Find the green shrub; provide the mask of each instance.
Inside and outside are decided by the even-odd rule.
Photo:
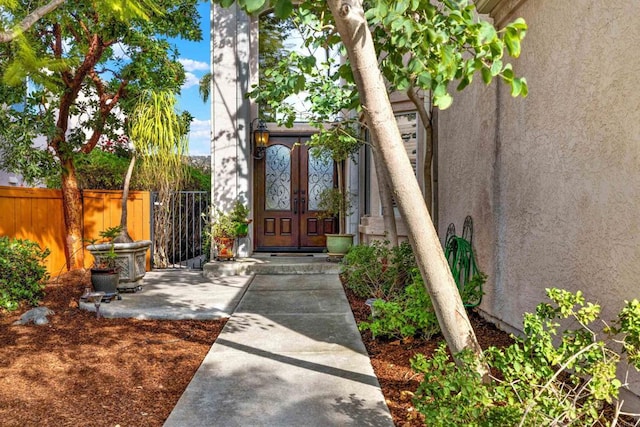
[[[373,309],[375,313],[370,322],[361,322],[359,326],[360,330],[370,330],[374,338],[380,337],[393,338],[419,337],[427,339],[441,331],[430,298],[426,291],[421,278],[417,274],[412,284],[404,288],[402,294],[391,301],[377,300],[373,303]]]
[[[416,267],[415,258],[408,242],[404,242],[396,247],[388,248],[388,242],[375,241],[368,245],[354,245],[341,261],[341,270],[346,286],[359,296],[363,298],[376,298],[389,299],[401,294],[403,289],[409,282],[411,273]]]
[[[534,314],[524,314],[524,336],[516,339],[514,344],[504,349],[490,348],[485,351],[486,363],[498,374],[486,385],[473,369],[473,357],[469,352],[458,355],[459,365],[450,361],[443,345],[431,360],[419,355],[411,363],[416,372],[424,374],[424,378],[415,395],[415,408],[425,415],[430,425],[507,426],[517,425],[530,426],[565,425],[589,426],[594,425],[610,425],[613,420],[608,418],[603,409],[608,404],[618,407],[618,393],[623,384],[616,376],[624,357],[636,370],[640,368],[640,303],[636,300],[627,303],[612,326],[599,325],[600,306],[585,302],[581,292],[574,293],[556,289],[548,289],[547,294],[553,303],[540,303]],[[560,320],[564,325],[572,322],[575,329],[560,330]]]
[[[0,237],[0,307],[12,311],[18,308],[20,302],[24,301],[36,307],[43,294],[44,285],[49,276],[41,262],[50,254],[49,250],[41,250],[37,243],[28,240],[12,239],[5,237]]]

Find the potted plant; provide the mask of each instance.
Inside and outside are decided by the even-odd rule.
[[[236,232],[236,237],[245,237],[248,235],[249,225],[252,221],[252,220],[248,218],[249,212],[249,208],[243,203],[239,201],[236,201],[233,209],[230,213],[231,221],[235,224]]]
[[[121,231],[120,227],[116,225],[100,232],[101,241],[93,239],[87,248],[94,255],[94,263],[91,269],[91,280],[93,287],[96,292],[105,292],[106,295],[112,295],[117,293],[120,269],[117,261],[118,256],[115,250],[114,239],[118,236]]]
[[[347,159],[352,158],[359,150],[362,144],[361,140],[357,138],[352,128],[348,122],[338,122],[330,129],[322,129],[318,134],[314,134],[308,144],[314,150],[316,155],[335,162],[337,173],[337,187],[326,189],[320,193],[318,207],[320,213],[317,218],[326,218],[337,217],[338,223],[338,234],[326,234],[327,251],[330,257],[341,259],[352,245],[354,235],[346,233],[346,218],[353,213],[352,209],[351,196],[347,190],[344,175],[344,170]]]
[[[319,219],[328,218],[338,218],[339,227],[337,234],[326,234],[326,246],[329,257],[336,258],[342,258],[353,245],[353,239],[354,235],[345,233],[344,226],[346,219],[352,212],[352,205],[350,195],[347,191],[342,191],[338,188],[328,188],[321,192],[319,197],[318,208],[321,212],[317,215]]]
[[[251,221],[248,217],[249,209],[241,201],[236,201],[232,210],[226,213],[218,209],[215,212],[211,225],[211,236],[216,246],[217,254],[215,259],[222,260],[234,259],[234,253],[235,239],[239,237],[245,237],[248,233],[248,227]]]

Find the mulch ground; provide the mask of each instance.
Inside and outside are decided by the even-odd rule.
[[[43,305],[55,311],[47,326],[20,326],[12,324],[24,310],[13,313],[0,313],[0,426],[162,426],[224,325],[225,320],[207,321],[160,321],[125,319],[97,319],[95,314],[77,309],[77,302],[88,282],[88,275],[72,274],[48,284]],[[367,331],[362,336],[397,427],[424,425],[423,419],[412,409],[411,398],[421,379],[411,371],[409,360],[416,353],[430,354],[437,346],[440,338],[427,341],[389,341],[373,340]],[[509,336],[474,315],[472,321],[482,346],[509,344]],[[370,312],[364,301],[347,292],[356,320],[365,320]]]

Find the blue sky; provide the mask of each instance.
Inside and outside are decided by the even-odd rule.
[[[189,155],[210,155],[210,109],[209,102],[205,103],[201,100],[198,89],[199,79],[209,71],[210,51],[210,2],[204,2],[199,4],[198,8],[201,19],[201,25],[203,39],[199,42],[191,42],[178,39],[174,40],[180,55],[180,61],[184,66],[187,78],[179,99],[179,109],[188,111],[194,116],[189,137]]]

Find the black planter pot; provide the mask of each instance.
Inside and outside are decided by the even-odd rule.
[[[117,292],[117,288],[119,280],[119,273],[117,269],[107,269],[91,268],[91,281],[95,292],[105,292],[105,294],[114,294]]]

